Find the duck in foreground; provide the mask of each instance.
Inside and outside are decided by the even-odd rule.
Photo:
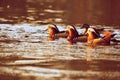
[[[49,32],[49,38],[54,39],[61,37],[66,38],[67,36],[67,35],[66,31],[59,31],[59,30],[56,25],[52,24],[50,26],[49,24],[47,29]]]
[[[87,36],[79,35],[77,30],[76,29],[73,25],[68,25],[67,28],[67,34],[68,32],[67,40],[72,43],[75,43],[79,41],[80,42],[86,42],[87,40]]]
[[[93,45],[91,46],[102,45],[110,45],[111,38],[112,38],[117,34],[114,34],[110,33],[112,32],[106,31],[103,33],[104,37],[98,37],[96,32],[93,28],[89,28],[87,32],[86,31],[86,35],[88,35],[87,40],[88,44]]]

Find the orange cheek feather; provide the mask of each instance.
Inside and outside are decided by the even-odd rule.
[[[111,38],[111,32],[107,31],[106,30],[103,34],[106,36],[103,38],[107,41],[109,41]]]
[[[94,36],[91,31],[89,34],[88,32],[88,37],[87,41],[89,42],[94,40]]]
[[[55,31],[51,29],[49,29],[49,37],[53,37],[55,35]]]

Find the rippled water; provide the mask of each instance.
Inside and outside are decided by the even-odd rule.
[[[119,44],[107,46],[98,46],[94,48],[87,47],[86,43],[77,42],[77,43],[72,45],[68,43],[66,39],[64,38],[60,38],[53,41],[49,41],[48,38],[48,31],[44,31],[47,27],[47,25],[42,25],[20,24],[11,25],[9,24],[1,24],[0,27],[0,34],[1,38],[0,39],[0,79],[3,80],[34,80],[59,80],[57,79],[64,80],[76,80],[80,79],[87,80],[94,80],[92,79],[99,80],[105,80],[103,79],[112,80],[119,80],[120,78],[120,53],[119,55],[120,50],[120,46]],[[115,37],[120,40],[120,31],[119,29],[115,29],[105,26],[107,29],[111,30],[111,29],[119,35]],[[59,25],[59,29],[62,30],[66,29],[65,25]],[[78,29],[79,31],[79,27],[77,27]]]
[[[120,43],[116,44],[112,44],[109,46],[97,46],[93,48],[87,46],[87,43],[78,42],[75,44],[69,44],[69,42],[64,38],[60,38],[53,41],[49,40],[48,37],[48,31],[45,31],[47,27],[47,24],[51,23],[55,23],[58,27],[61,30],[65,30],[68,23],[72,21],[74,22],[79,16],[79,12],[80,13],[83,14],[78,10],[76,6],[73,8],[70,7],[71,0],[62,0],[55,2],[53,1],[55,0],[21,0],[22,2],[18,0],[14,0],[19,2],[19,5],[17,5],[12,1],[8,3],[3,0],[1,0],[0,5],[0,60],[0,80],[120,80]],[[95,25],[91,27],[95,27],[99,28],[103,27],[107,30],[109,30],[117,34],[115,38],[120,40],[120,27],[118,26]],[[80,26],[81,23],[77,23],[76,26],[77,30],[81,33]],[[95,15],[89,13],[89,14],[94,16],[97,20],[93,20],[93,22],[99,20],[98,14],[102,12],[97,11],[99,12],[96,17]],[[74,11],[76,11],[77,9],[78,11],[77,15],[73,15]],[[83,16],[86,20],[90,19],[91,16],[87,17]],[[83,1],[83,5],[88,4]],[[83,6],[78,5],[78,7],[83,8]],[[101,20],[102,22],[106,22],[106,18],[105,20]],[[72,4],[76,4],[76,0],[75,2]],[[5,0],[8,1],[10,0]],[[101,7],[100,10],[102,9]],[[70,12],[73,11],[72,13]]]

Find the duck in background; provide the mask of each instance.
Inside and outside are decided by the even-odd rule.
[[[100,32],[104,31],[104,28],[97,29],[92,27],[91,28],[89,24],[83,24],[81,28],[81,29],[85,29],[83,33],[84,36],[85,34],[88,30],[90,28],[94,29],[94,31],[95,31],[97,36],[100,37]]]
[[[112,34],[112,33],[108,31],[104,31],[103,35],[105,36],[103,37],[98,37],[96,32],[93,28],[89,28],[85,34],[88,35],[87,40],[88,44],[89,44],[94,47],[94,46],[99,45],[110,45],[111,39],[112,38],[117,34]]]
[[[68,34],[67,35],[66,31],[60,31],[56,25],[55,24],[51,24],[50,26],[49,24],[47,30],[49,31],[49,35],[48,35],[50,40],[52,40],[56,39],[60,37],[66,38]]]
[[[90,27],[90,30],[92,28],[94,30],[96,37],[96,38],[103,37],[105,36],[103,35],[107,35],[105,29],[106,28],[94,28],[89,26],[88,24],[83,24],[81,28],[84,29],[85,29],[82,35],[86,35],[86,33]],[[120,40],[115,39],[115,37],[114,36],[118,34],[113,34],[112,32],[112,37],[110,39],[111,42],[115,44],[119,43],[120,41]],[[101,36],[102,31],[103,33]],[[104,33],[104,31],[105,31],[105,32]]]

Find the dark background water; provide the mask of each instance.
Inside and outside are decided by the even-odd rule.
[[[48,32],[46,29],[49,23],[53,23],[57,24],[59,30],[66,30],[66,24],[78,24],[89,23],[90,25],[97,24],[101,25],[95,25],[91,27],[96,27],[100,28],[102,27],[106,30],[108,30],[117,34],[115,37],[116,39],[120,40],[120,26],[119,20],[120,22],[119,0],[0,0],[0,80],[107,80],[120,80],[120,43],[114,43],[109,46],[97,46],[93,48],[87,46],[86,47],[87,43],[78,42],[72,45],[68,42],[66,38],[60,38],[53,41],[49,41],[48,36]],[[81,31],[79,26],[75,28],[79,31]],[[119,25],[117,26],[108,26],[110,25]]]
[[[85,23],[94,24],[114,25],[120,25],[120,5],[120,1],[118,0],[1,0],[0,3],[0,23],[12,23],[29,22],[33,22],[45,24],[48,23],[57,23],[74,24],[81,24]]]

